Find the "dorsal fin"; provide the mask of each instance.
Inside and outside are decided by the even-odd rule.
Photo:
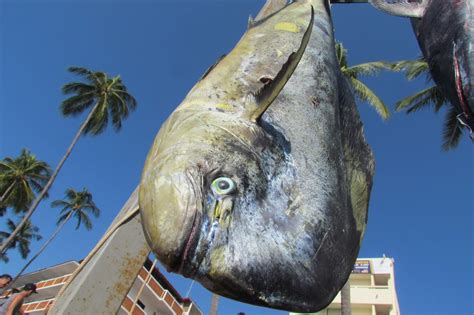
[[[428,0],[368,0],[371,5],[380,10],[384,12],[392,15],[408,17],[417,18],[421,18],[428,4]]]
[[[281,91],[293,73],[301,59],[309,41],[314,20],[314,10],[311,5],[311,17],[310,22],[303,36],[300,46],[296,52],[291,53],[287,60],[275,77],[275,78],[266,84],[257,92],[254,95],[257,106],[257,109],[251,113],[250,120],[256,122],[272,103]]]
[[[248,23],[247,28],[249,29],[254,26],[255,22],[253,17],[251,16],[253,15],[249,15]]]
[[[204,73],[199,80],[200,81],[204,79],[217,65],[226,55],[227,54],[224,54],[218,58],[215,63],[208,68]]]

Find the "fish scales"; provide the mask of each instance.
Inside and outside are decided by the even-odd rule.
[[[335,55],[331,17],[324,0],[294,2],[274,14],[255,22],[232,51],[215,65],[190,92],[161,128],[145,163],[140,190],[140,205],[146,237],[161,262],[170,270],[195,279],[217,294],[245,302],[280,309],[303,312],[317,311],[327,306],[346,282],[356,258],[365,226],[373,169],[373,156],[363,137],[362,128],[350,89],[341,75]],[[259,110],[256,94],[281,76],[292,54],[305,49],[296,69],[278,96],[255,122],[251,114]],[[304,33],[312,31],[306,47]],[[309,28],[312,12],[314,16],[313,27]]]

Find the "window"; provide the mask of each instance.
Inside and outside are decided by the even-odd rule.
[[[144,310],[145,309],[145,305],[142,301],[138,299],[137,301],[137,305],[142,309]]]

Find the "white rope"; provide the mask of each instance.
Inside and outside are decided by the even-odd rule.
[[[186,298],[189,298],[193,285],[195,281],[193,279],[190,285],[186,294]]]
[[[129,314],[133,314],[133,312],[136,306],[138,300],[145,286],[149,281],[151,277],[153,271],[158,260],[155,258],[151,267],[148,271],[147,275],[143,281],[143,282],[136,296],[132,301],[133,302],[132,307],[128,313]]]

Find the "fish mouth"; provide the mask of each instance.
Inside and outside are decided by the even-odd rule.
[[[188,235],[183,243],[181,253],[177,257],[173,264],[172,264],[167,268],[169,272],[173,272],[183,274],[185,270],[190,270],[189,266],[191,263],[191,261],[199,240],[201,227],[201,216],[199,211],[195,211],[193,222],[189,231]]]
[[[471,136],[474,130],[474,122],[470,105],[465,95],[465,86],[463,81],[460,64],[456,51],[456,45],[454,45],[453,60],[454,74],[455,88],[460,107],[460,113],[457,117],[459,122],[464,126],[469,129]],[[468,82],[466,86],[470,88],[470,82]]]
[[[202,213],[199,211],[198,206],[200,197],[196,199],[193,209],[194,215],[187,234],[182,244],[180,253],[174,261],[169,267],[169,271],[185,275],[184,274],[187,270],[192,269],[192,258],[196,250],[199,240],[201,232]],[[188,170],[184,173],[188,183],[188,187],[190,187],[195,197],[199,196],[198,191],[199,188],[192,175],[192,170]]]

